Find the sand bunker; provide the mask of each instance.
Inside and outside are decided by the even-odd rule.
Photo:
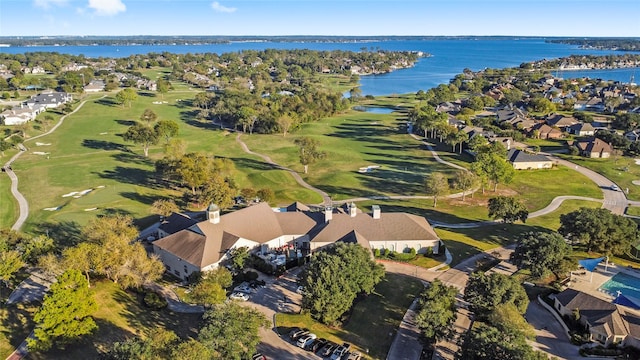
[[[40,155],[48,155],[51,153],[47,152],[43,152],[35,151],[37,152],[33,152],[33,154]]]
[[[80,192],[76,191],[72,192],[62,195],[62,197],[70,197],[79,198],[93,191],[93,189],[86,189],[88,190],[78,191]]]
[[[62,208],[62,206],[60,206],[56,207],[45,208],[42,210],[49,211],[56,211]]]
[[[632,184],[636,185],[640,185],[640,180],[634,180],[633,179]]]
[[[51,143],[47,143],[37,142],[36,143],[35,142],[36,146],[47,146],[51,145]]]
[[[640,159],[633,159],[635,160],[635,164],[638,165],[640,165]]]
[[[84,211],[94,211],[98,209],[95,207],[93,208],[84,209]]]

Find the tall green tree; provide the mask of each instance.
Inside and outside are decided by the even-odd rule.
[[[269,322],[261,312],[251,307],[241,306],[232,302],[225,304],[218,305],[213,309],[206,312],[203,317],[205,324],[199,331],[198,340],[213,352],[213,359],[219,359],[240,360],[249,358],[256,351],[256,347],[260,341],[258,332],[260,328],[269,326]]]
[[[232,275],[226,268],[221,267],[214,270],[203,273],[202,276],[191,292],[191,297],[198,303],[203,304],[206,306],[210,306],[214,304],[222,304],[226,299],[226,289],[232,285]]]
[[[455,173],[454,182],[454,187],[457,189],[462,191],[462,201],[464,202],[466,197],[466,193],[471,190],[477,185],[479,180],[477,176],[473,172],[466,170],[459,170]],[[473,191],[471,195],[473,198]]]
[[[428,175],[425,180],[424,184],[427,195],[433,196],[433,206],[437,208],[437,203],[438,197],[446,193],[449,189],[449,185],[448,180],[444,174],[437,172],[435,172]]]
[[[20,253],[14,250],[6,250],[4,251],[0,250],[0,279],[7,287],[14,276],[25,264]]]
[[[164,79],[158,79],[156,83],[157,86],[156,91],[161,94],[161,98],[163,99],[165,94],[170,90],[171,90],[172,86],[170,82]]]
[[[299,148],[299,158],[300,162],[304,167],[304,173],[307,174],[308,172],[308,165],[316,162],[316,161],[325,157],[326,153],[318,150],[317,148],[319,144],[318,140],[308,137],[302,137],[293,141]]]
[[[458,292],[456,288],[442,284],[437,278],[422,293],[419,298],[419,309],[415,318],[415,322],[427,339],[431,339],[435,341],[439,340],[451,334],[452,328],[457,316],[456,303],[456,296]]]
[[[131,109],[131,106],[132,102],[136,100],[138,96],[135,90],[131,88],[127,88],[120,91],[116,94],[115,99],[117,103],[122,104],[123,108],[128,104]]]
[[[481,322],[475,322],[471,329],[464,338],[459,354],[457,354],[456,359],[461,360],[547,360],[548,358],[544,353],[535,351],[527,344],[525,336],[521,332],[510,329],[506,330]]]
[[[512,165],[500,154],[492,152],[490,153],[481,153],[477,155],[476,160],[471,167],[472,171],[480,177],[485,177],[494,184],[494,192],[497,191],[498,183],[509,183],[513,178],[515,171]]]
[[[158,134],[150,127],[139,123],[129,127],[123,135],[123,140],[132,142],[136,144],[142,145],[145,157],[148,157],[148,154],[150,146],[157,144],[159,140]]]
[[[557,277],[567,270],[568,257],[571,252],[571,248],[560,234],[556,233],[536,232],[529,232],[521,237],[518,241],[515,251],[511,255],[511,260],[520,267],[530,270],[533,277],[543,277],[550,273],[554,273]]]
[[[140,120],[146,123],[147,126],[149,126],[156,121],[158,117],[156,113],[152,110],[147,108],[140,117]]]
[[[496,219],[502,219],[505,223],[510,224],[518,220],[525,222],[528,216],[528,211],[523,203],[514,197],[498,196],[489,199],[488,203],[489,217]]]
[[[179,131],[179,127],[178,123],[172,120],[161,120],[155,124],[154,129],[158,137],[165,139],[165,145],[168,145],[173,137],[177,136]]]
[[[577,210],[560,216],[560,221],[561,225],[558,232],[569,240],[575,245],[582,246],[588,252],[595,251],[617,255],[622,254],[629,250],[631,245],[640,238],[637,224],[631,219],[611,213],[609,210],[600,208],[596,209],[588,208],[581,208]]]
[[[178,346],[179,340],[175,333],[160,327],[150,329],[144,338],[136,336],[124,341],[114,343],[109,351],[105,356],[106,359],[113,360],[141,360],[164,359],[173,359],[172,354],[172,349]]]
[[[314,254],[310,263],[300,276],[300,282],[305,288],[302,307],[310,312],[311,316],[326,324],[336,323],[344,313],[350,309],[358,294],[369,294],[374,290],[375,286],[384,276],[384,268],[372,260],[370,251],[357,244],[336,243],[333,247]]]
[[[489,275],[479,272],[475,272],[470,275],[464,294],[465,300],[469,302],[472,310],[479,319],[485,319],[495,307],[501,304],[513,304],[517,309],[520,314],[524,314],[529,303],[529,300],[524,289],[517,279],[498,273],[494,273]]]
[[[50,291],[45,297],[41,308],[35,313],[34,318],[36,325],[33,338],[26,339],[30,350],[46,351],[53,347],[63,348],[73,342],[78,341],[81,337],[92,333],[97,327],[91,315],[97,310],[97,306],[86,280],[78,270],[66,270],[51,286]]]

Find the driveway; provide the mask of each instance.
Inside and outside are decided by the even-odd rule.
[[[290,342],[287,334],[283,334],[281,338],[276,329],[275,314],[278,312],[289,312],[296,313],[300,311],[300,305],[302,300],[302,296],[294,291],[297,287],[296,276],[301,269],[297,268],[289,271],[279,278],[268,277],[263,279],[266,283],[266,287],[256,289],[250,296],[250,301],[243,303],[247,306],[251,306],[262,312],[272,324],[270,328],[261,328],[259,332],[261,343],[257,346],[257,350],[269,359],[289,359],[293,360],[312,359],[323,359],[312,353],[299,348]]]
[[[571,360],[576,359],[583,359],[578,352],[578,347],[570,343],[568,334],[564,330],[556,318],[545,309],[536,301],[531,301],[526,311],[525,316],[530,325],[534,327],[536,336],[535,341],[530,342],[533,348],[544,352],[559,359]]]

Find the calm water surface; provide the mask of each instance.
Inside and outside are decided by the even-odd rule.
[[[431,54],[431,57],[420,59],[414,67],[387,74],[361,77],[361,89],[363,95],[384,95],[410,93],[430,88],[447,82],[466,68],[476,71],[486,68],[501,68],[518,66],[522,63],[546,58],[550,59],[572,55],[589,54],[597,55],[620,54],[620,52],[588,49],[580,49],[575,46],[546,43],[544,39],[528,38],[481,39],[468,39],[418,40],[398,40],[363,42],[234,42],[226,44],[194,45],[140,45],[118,46],[50,46],[1,48],[0,52],[11,53],[20,53],[42,51],[50,51],[78,55],[82,54],[90,58],[105,57],[125,57],[135,54],[157,53],[168,52],[181,54],[210,52],[219,54],[244,50],[285,49],[340,50],[360,51],[364,48],[371,50],[380,49],[389,50],[420,51]],[[612,70],[577,71],[564,71],[558,75],[565,77],[590,77],[629,82],[632,75],[640,76],[640,69],[618,69]]]

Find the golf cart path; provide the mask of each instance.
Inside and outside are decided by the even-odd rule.
[[[22,144],[20,144],[20,151],[14,155],[11,159],[4,164],[4,168],[11,181],[11,192],[13,196],[19,204],[19,216],[15,223],[12,225],[11,230],[20,230],[27,218],[29,213],[29,206],[27,200],[18,190],[18,177],[11,168],[11,164],[27,151],[27,148]],[[84,100],[72,112],[61,117],[57,124],[55,124],[48,132],[24,140],[24,143],[46,136],[54,132],[57,128],[61,126],[66,118],[81,109],[88,100]]]

